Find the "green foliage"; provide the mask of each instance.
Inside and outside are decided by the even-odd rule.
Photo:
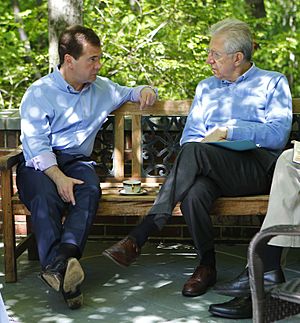
[[[37,77],[46,73],[48,69],[48,50],[47,17],[43,13],[47,11],[46,3],[36,9],[34,1],[28,1],[20,14],[21,20],[16,22],[10,2],[5,1],[0,4],[0,29],[1,27],[0,40],[1,45],[0,52],[0,108],[17,108],[26,89]],[[20,41],[19,28],[24,28],[25,33],[28,35],[29,41]]]
[[[300,28],[299,24],[300,12],[299,13],[300,5],[299,0],[283,1],[285,0],[277,0],[275,1],[265,1],[267,14],[267,17],[262,19],[252,19],[250,23],[253,25],[259,46],[259,50],[255,54],[254,59],[257,65],[263,68],[279,71],[286,75],[290,83],[292,94],[295,98],[300,96],[300,71],[299,67],[300,59],[300,39],[299,34]]]
[[[136,2],[135,6],[131,7],[129,1],[117,0],[86,0],[84,19],[86,25],[96,28],[103,41],[104,59],[102,73],[119,83],[132,85],[148,83],[158,87],[162,98],[180,99],[193,97],[196,85],[202,79],[211,75],[210,67],[205,63],[206,57],[205,49],[209,41],[207,31],[210,25],[227,17],[235,17],[249,22],[253,29],[256,39],[260,46],[255,55],[255,62],[262,68],[281,71],[287,76],[290,81],[294,97],[299,95],[299,73],[297,67],[299,56],[299,47],[296,37],[298,30],[295,25],[292,32],[292,26],[283,25],[298,12],[296,4],[292,1],[288,3],[282,0],[271,1],[265,0],[267,17],[258,19],[251,16],[250,9],[244,0],[229,0],[225,1],[209,0],[168,0],[162,1],[152,0]]]
[[[207,32],[210,25],[227,17],[234,17],[248,22],[252,27],[259,47],[253,59],[259,67],[283,72],[289,79],[294,97],[300,97],[299,42],[299,7],[298,0],[265,0],[267,16],[263,18],[253,18],[246,0],[150,0],[85,0],[84,5],[84,25],[94,28],[100,36],[103,44],[103,66],[100,73],[121,84],[132,86],[140,84],[151,84],[159,88],[160,99],[177,99],[192,98],[197,84],[200,80],[211,75],[210,67],[205,63],[206,57],[205,49],[209,42]],[[26,88],[38,77],[48,72],[47,1],[43,1],[41,6],[36,6],[36,1],[20,1],[22,21],[16,23],[11,6],[3,1],[0,5],[0,40],[1,44],[0,55],[0,108],[18,107],[21,98]],[[19,30],[20,26],[24,28],[27,34],[31,50],[26,52],[26,43],[20,41]]]
[[[161,98],[183,99],[193,97],[195,88],[199,80],[211,75],[210,69],[205,63],[206,55],[205,50],[209,42],[207,32],[209,25],[224,17],[223,12],[232,12],[232,6],[229,2],[222,1],[218,3],[212,0],[207,0],[205,5],[203,1],[181,1],[177,0],[155,1],[139,1],[140,6],[131,7],[127,1],[102,0],[104,1],[88,0],[85,4],[85,9],[84,21],[86,25],[96,28],[103,41],[104,58],[102,74],[107,75],[117,82],[132,85],[148,83],[158,87]]]

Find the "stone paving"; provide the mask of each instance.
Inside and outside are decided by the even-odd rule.
[[[211,290],[203,296],[192,298],[186,298],[181,295],[181,290],[185,281],[192,273],[197,263],[196,255],[192,246],[175,243],[161,244],[147,243],[143,249],[138,261],[130,267],[125,269],[119,267],[101,255],[102,251],[113,243],[89,240],[81,264],[87,276],[81,288],[84,294],[84,304],[80,310],[68,310],[61,295],[51,290],[38,279],[39,265],[38,261],[28,261],[25,254],[18,260],[19,276],[18,282],[6,284],[2,271],[0,279],[0,290],[9,315],[12,322],[25,323],[85,323],[90,322],[121,323],[161,323],[170,322],[174,323],[223,322],[238,322],[249,323],[253,320],[236,320],[224,319],[211,316],[207,309],[210,304],[222,302],[231,299],[225,296],[218,295]],[[246,262],[247,245],[217,245],[218,280],[223,281],[235,277],[242,269]],[[285,273],[288,278],[299,276],[300,270],[300,254],[295,248],[288,255]],[[289,322],[300,322],[300,316],[284,321]],[[3,266],[3,254],[0,259],[1,266]],[[3,253],[3,243],[0,249]]]

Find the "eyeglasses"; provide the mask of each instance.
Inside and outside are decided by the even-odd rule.
[[[213,60],[217,61],[221,59],[225,54],[228,55],[236,53],[237,52],[230,52],[228,53],[224,52],[220,52],[212,50],[209,48],[205,48],[205,50],[207,53],[207,55],[212,55],[210,56],[214,59]]]

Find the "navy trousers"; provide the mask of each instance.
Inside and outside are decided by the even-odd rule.
[[[258,149],[240,152],[226,149],[203,143],[188,143],[183,146],[176,159],[172,169],[165,181],[149,213],[154,215],[154,221],[158,228],[162,228],[163,226],[171,216],[174,208],[178,202],[181,202],[181,209],[187,224],[197,252],[200,258],[205,252],[214,248],[214,233],[212,223],[209,214],[215,200],[220,196],[237,196],[263,194],[268,193],[270,188],[273,171],[277,156],[263,149]]]
[[[79,252],[82,254],[84,249],[90,228],[96,213],[101,192],[99,179],[95,171],[93,164],[82,155],[76,156],[62,153],[58,153],[57,158],[58,166],[65,175],[74,178],[84,181],[84,184],[74,186],[75,206],[70,203],[64,203],[58,194],[56,186],[52,180],[41,171],[26,166],[24,161],[20,162],[17,168],[17,185],[20,198],[32,214],[32,227],[36,238],[40,262],[43,268],[53,261],[57,255],[57,251],[61,243],[65,243],[72,244],[78,247]],[[67,214],[63,222],[63,214]]]

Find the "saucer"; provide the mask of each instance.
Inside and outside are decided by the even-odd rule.
[[[146,189],[142,189],[140,192],[136,193],[126,193],[124,189],[120,189],[122,190],[119,190],[119,193],[122,195],[143,195],[147,193],[147,190]]]

